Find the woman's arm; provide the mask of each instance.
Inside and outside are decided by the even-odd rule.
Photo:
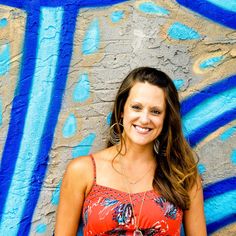
[[[190,209],[185,211],[183,221],[184,225],[185,233],[186,236],[205,236],[207,235],[205,218],[204,213],[203,193],[201,181],[200,177],[198,176],[197,182],[190,191],[189,193],[190,197]]]
[[[72,161],[71,161],[67,167],[66,171],[64,175],[61,187],[59,205],[57,210],[55,232],[55,236],[75,236],[77,232],[81,214],[84,199],[86,190],[88,184],[86,174],[85,174],[89,168],[88,167],[88,158],[83,158],[81,157]]]

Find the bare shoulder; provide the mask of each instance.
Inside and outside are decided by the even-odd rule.
[[[93,169],[92,165],[91,158],[90,156],[83,156],[72,160],[68,163],[64,176],[67,180],[69,180],[74,187],[79,187],[80,189],[84,189],[84,191],[86,190],[88,185],[90,185],[93,179]]]

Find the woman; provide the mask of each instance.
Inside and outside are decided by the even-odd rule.
[[[186,236],[206,236],[206,230],[203,207],[203,198],[201,182],[197,172],[196,163],[194,156],[182,133],[180,114],[180,106],[177,91],[171,79],[164,73],[153,68],[142,67],[134,70],[125,78],[117,94],[111,119],[110,140],[106,149],[92,155],[81,157],[70,162],[64,176],[61,191],[59,207],[57,213],[55,236],[69,236],[76,235],[80,219],[83,218],[84,226],[84,235],[180,235],[181,222],[183,222]]]

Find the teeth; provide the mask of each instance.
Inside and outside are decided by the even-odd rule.
[[[146,132],[150,130],[149,128],[144,128],[139,126],[135,126],[136,129],[141,132]]]

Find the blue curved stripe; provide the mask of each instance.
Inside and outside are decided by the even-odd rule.
[[[236,110],[236,87],[231,89],[230,89],[218,94],[214,95],[210,98],[206,99],[195,107],[193,107],[191,111],[184,115],[183,118],[184,126],[186,127],[185,134],[186,135],[188,135],[192,133],[196,130],[198,129],[205,124],[209,123],[225,113],[232,110]]]
[[[234,0],[227,0],[227,2],[220,0],[206,0],[209,2],[223,9],[231,11],[236,12],[236,1]]]
[[[59,49],[59,35],[62,23],[63,10],[58,8],[41,8],[41,24],[39,34],[39,40],[35,74],[34,75],[28,110],[26,116],[26,122],[24,127],[23,134],[13,176],[6,201],[0,226],[0,235],[17,235],[18,230],[31,183],[34,167],[37,162],[37,155],[40,149],[40,144],[49,107],[51,95],[53,90],[53,85],[55,77],[55,71],[57,63],[57,57]],[[12,224],[12,218],[14,218],[15,224]],[[53,36],[53,42],[51,39]]]
[[[218,23],[230,28],[235,29],[236,29],[236,15],[234,11],[234,7],[232,11],[227,9],[229,7],[221,7],[218,3],[218,5],[212,3],[206,0],[193,0],[195,1],[189,0],[176,0],[178,3],[208,18]],[[222,4],[228,5],[227,1],[223,1],[225,2]]]
[[[37,38],[34,36],[38,34],[39,24],[34,23],[39,21],[39,8],[38,11],[35,11],[27,17],[26,26],[26,31],[25,35],[22,62],[20,74],[19,79],[19,83],[14,96],[11,113],[8,131],[2,155],[0,170],[0,187],[1,191],[0,198],[0,222],[3,215],[3,211],[9,188],[14,171],[15,165],[17,158],[23,133],[28,104],[29,102],[29,96],[32,84],[33,78],[33,72],[35,68],[35,63],[37,44]]]
[[[207,87],[191,96],[186,98],[186,99],[181,102],[181,113],[183,116],[185,115],[193,109],[193,108],[207,99],[220,93],[222,93],[222,91],[228,90],[232,88],[236,87],[236,75],[234,75],[229,77],[215,83]]]
[[[77,10],[76,11],[80,8],[85,7],[97,7],[108,6],[120,3],[130,1],[128,0],[86,0],[82,1],[74,0],[63,0],[65,1],[57,0],[42,0],[38,1],[26,0],[7,0],[9,1],[4,0],[0,0],[0,4],[17,8],[25,10],[30,12],[33,8],[44,7],[61,7],[70,8],[72,5],[73,10]]]
[[[220,195],[215,196],[209,199],[205,200],[204,204],[204,208],[206,219],[206,224],[208,225],[215,226],[215,231],[217,228],[217,223],[222,221],[225,219],[233,221],[235,221],[236,219],[235,214],[236,216],[236,206],[235,202],[236,196],[236,190],[232,190]]]
[[[235,197],[236,191],[236,177],[232,177],[215,183],[207,185],[204,189],[204,204],[205,212],[207,223],[207,230],[208,234],[213,233],[219,229],[236,221]],[[232,204],[234,207],[233,209]]]
[[[221,181],[208,185],[207,184],[204,188],[204,200],[206,200],[213,197],[217,195],[220,195],[225,193],[229,191],[235,190],[236,192],[236,177],[230,177],[232,178],[225,179]]]

